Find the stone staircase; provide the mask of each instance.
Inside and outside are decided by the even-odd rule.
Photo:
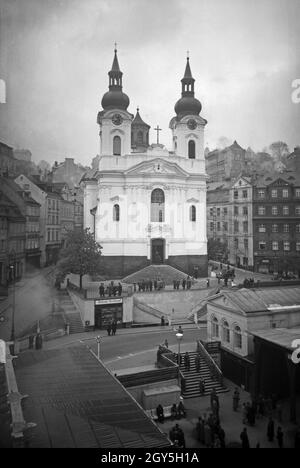
[[[63,289],[58,292],[59,304],[64,313],[66,321],[70,324],[70,334],[81,333],[85,332],[81,319],[80,315],[69,295],[68,290]]]
[[[201,357],[201,366],[199,374],[196,370],[195,363],[196,352],[189,352],[190,362],[190,371],[185,370],[184,359],[184,354],[181,353],[181,364],[180,369],[186,380],[185,389],[182,394],[183,398],[193,398],[201,396],[200,392],[199,383],[200,378],[205,379],[205,391],[204,396],[209,395],[212,389],[215,389],[217,394],[227,392],[228,389],[212,376],[211,372],[205,360]]]
[[[144,268],[124,278],[122,281],[126,283],[132,283],[130,284],[137,283],[143,280],[150,280],[154,281],[155,279],[160,278],[167,285],[172,285],[174,279],[182,280],[187,278],[187,274],[184,273],[171,266],[163,264],[164,265],[151,265]]]

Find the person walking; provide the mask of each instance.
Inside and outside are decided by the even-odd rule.
[[[158,422],[163,423],[164,423],[164,410],[161,404],[159,404],[156,409],[157,419],[158,417]]]
[[[186,371],[190,371],[190,359],[189,354],[190,353],[186,352],[184,358],[185,369]]]
[[[104,283],[101,283],[99,287],[99,295],[100,297],[104,297],[105,295],[105,290]]]
[[[267,427],[267,437],[269,441],[269,442],[273,442],[274,438],[275,429],[274,424],[274,422],[271,416],[269,419],[269,421]]]
[[[233,411],[237,412],[236,411],[238,410],[240,398],[240,394],[238,389],[236,386],[233,396]]]
[[[113,320],[111,327],[112,331],[112,335],[115,336],[117,327],[117,324],[115,320]]]
[[[109,337],[111,335],[112,327],[111,323],[110,322],[107,326],[107,331]]]
[[[284,435],[281,427],[279,426],[277,430],[277,436],[278,446],[279,448],[283,448],[283,435]]]
[[[165,339],[164,345],[167,349],[168,347],[168,341],[169,340]]]
[[[195,359],[195,364],[196,372],[199,373],[200,373],[201,369],[201,360],[200,355],[201,354],[197,353]]]
[[[182,287],[184,291],[186,288],[186,280],[184,279],[182,279]]]
[[[244,427],[243,431],[241,432],[240,437],[242,444],[242,448],[245,449],[249,449],[250,447],[249,439],[248,437],[247,428]]]
[[[200,377],[199,383],[199,387],[200,395],[203,396],[204,396],[205,392],[205,380],[201,378]]]
[[[122,285],[119,281],[118,285],[118,289],[117,287],[118,291],[119,298],[122,294]]]
[[[164,316],[161,316],[161,326],[165,326],[165,321]]]

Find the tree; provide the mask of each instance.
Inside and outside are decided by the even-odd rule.
[[[228,259],[228,255],[229,251],[228,250],[227,243],[222,242],[218,239],[212,239],[211,237],[208,241],[207,247],[208,253],[208,259],[211,260],[220,261],[226,263]]]
[[[269,150],[273,158],[278,161],[284,162],[285,158],[289,155],[289,150],[288,146],[285,142],[279,141],[278,141],[271,144],[270,143]]]
[[[68,233],[65,242],[65,246],[61,251],[59,255],[59,260],[57,266],[59,276],[63,278],[69,273],[78,274],[80,279],[80,289],[82,289],[82,279],[84,275],[88,274],[92,275],[100,272],[101,264],[101,245],[95,241],[94,236],[89,229],[85,229],[81,230],[73,230]]]

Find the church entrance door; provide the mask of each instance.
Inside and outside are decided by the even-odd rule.
[[[165,253],[165,240],[163,239],[153,239],[151,242],[151,258],[152,264],[160,264],[164,263]]]

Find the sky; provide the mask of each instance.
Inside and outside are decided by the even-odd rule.
[[[108,72],[112,65],[114,45],[117,41],[119,63],[123,74],[123,90],[130,98],[129,111],[134,114],[138,105],[143,119],[151,126],[150,142],[156,142],[156,135],[153,129],[158,124],[162,129],[159,140],[171,150],[171,133],[168,123],[174,115],[174,106],[181,94],[181,85],[188,49],[192,72],[195,79],[195,94],[202,104],[201,115],[208,120],[205,136],[205,145],[212,149],[219,146],[221,136],[231,142],[236,139],[243,148],[251,147],[257,151],[278,140],[287,142],[291,150],[300,143],[300,105],[292,102],[292,82],[300,76],[300,0],[47,0],[0,0],[0,78],[6,82],[6,103],[0,103],[0,140],[16,148],[29,148],[35,161],[46,160],[51,163],[70,157],[87,166],[99,152],[99,130],[96,123],[96,116],[101,107],[101,98],[108,88]]]

